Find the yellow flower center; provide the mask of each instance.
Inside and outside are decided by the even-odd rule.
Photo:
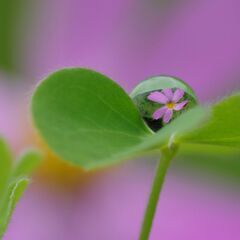
[[[166,107],[170,109],[173,109],[175,105],[175,104],[176,103],[170,102],[166,104]]]

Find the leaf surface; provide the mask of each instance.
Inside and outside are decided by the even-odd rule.
[[[29,180],[25,178],[20,178],[22,179],[17,179],[9,185],[6,197],[3,205],[1,206],[0,211],[1,215],[0,216],[0,237],[2,237],[6,229],[13,211],[16,205],[23,193],[27,186],[29,182]]]

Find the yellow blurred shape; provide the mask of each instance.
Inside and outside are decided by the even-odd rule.
[[[53,185],[57,185],[71,188],[77,185],[85,183],[89,181],[91,176],[97,174],[92,172],[88,172],[83,169],[79,167],[74,166],[67,162],[62,160],[51,151],[48,147],[39,137],[35,137],[36,141],[37,147],[40,151],[42,151],[43,156],[43,160],[36,174],[37,178],[42,181],[47,183],[48,184]]]

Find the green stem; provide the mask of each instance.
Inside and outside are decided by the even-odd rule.
[[[162,149],[162,154],[157,166],[155,176],[153,181],[152,188],[149,198],[147,207],[145,211],[144,219],[143,221],[140,235],[139,240],[148,240],[149,238],[155,214],[160,193],[161,192],[165,177],[166,174],[171,160],[175,154],[176,150],[170,150],[169,148],[166,148]]]

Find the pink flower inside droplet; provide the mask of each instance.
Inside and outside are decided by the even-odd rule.
[[[155,111],[152,116],[154,120],[157,120],[162,118],[164,123],[168,123],[171,119],[173,115],[173,111],[179,111],[183,109],[186,105],[188,103],[188,99],[181,102],[179,102],[183,97],[185,92],[181,89],[176,89],[174,93],[173,92],[170,88],[168,88],[161,91],[156,91],[149,94],[147,98],[148,100],[165,105]]]

